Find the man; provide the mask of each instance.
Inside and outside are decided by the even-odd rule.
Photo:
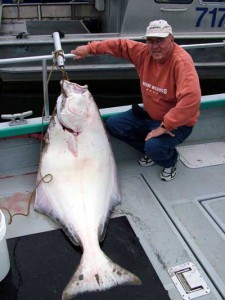
[[[89,54],[95,55],[100,54],[109,54],[127,59],[135,65],[139,76],[144,110],[137,106],[126,112],[108,118],[106,125],[107,129],[111,135],[128,143],[145,154],[139,161],[140,166],[150,166],[157,164],[163,167],[160,177],[162,181],[170,181],[175,177],[178,154],[176,147],[180,144],[190,135],[199,115],[199,110],[201,94],[198,76],[191,58],[187,52],[175,43],[171,26],[164,20],[157,20],[150,22],[146,32],[146,44],[130,40],[123,39],[109,40],[97,42],[92,42],[85,46],[80,46],[70,52],[76,55],[76,59],[84,58]]]

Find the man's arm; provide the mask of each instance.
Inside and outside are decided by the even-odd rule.
[[[81,59],[86,58],[89,54],[91,55],[106,54],[110,54],[116,57],[120,57],[128,60],[135,64],[137,60],[137,58],[141,56],[141,54],[146,48],[146,44],[143,43],[125,39],[112,39],[108,40],[100,41],[95,41],[91,42],[84,46],[79,46],[75,49],[70,52],[75,55],[74,59]]]

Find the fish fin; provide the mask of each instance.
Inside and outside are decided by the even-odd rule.
[[[68,224],[68,225],[64,223],[64,220],[61,220],[61,226],[63,226],[63,230],[73,244],[77,246],[81,246],[81,241],[80,243],[77,233],[76,235],[76,231],[72,224]]]
[[[137,276],[131,273],[120,266],[111,261],[100,249],[100,251],[94,260],[92,255],[88,258],[83,254],[81,261],[70,281],[64,290],[62,296],[62,300],[67,300],[71,299],[79,294],[87,292],[98,291],[103,291],[111,288],[118,285],[141,285],[141,280]]]
[[[119,182],[119,178],[117,169],[113,154],[112,152],[111,159],[111,163],[113,167],[112,176],[112,180],[111,197],[111,201],[112,205],[111,210],[113,210],[114,206],[118,205],[121,201],[121,192]]]
[[[78,238],[75,234],[75,229],[74,229],[72,224],[66,224],[61,216],[57,211],[56,207],[53,206],[52,202],[48,196],[44,187],[41,183],[37,188],[36,191],[34,206],[34,210],[40,213],[42,213],[48,216],[64,230],[71,242],[77,246],[80,246],[80,242]],[[38,175],[39,181],[40,179],[40,175]]]
[[[111,158],[111,163],[113,167],[112,176],[111,183],[112,181],[111,192],[111,199],[110,204],[111,202],[111,206],[109,209],[108,213],[101,221],[99,225],[98,232],[98,237],[100,242],[102,242],[104,239],[106,234],[107,228],[111,214],[115,206],[119,204],[121,201],[121,193],[119,183],[118,174],[114,158],[112,153]]]
[[[104,225],[102,224],[100,224],[98,232],[98,236],[99,242],[102,242],[104,240],[106,233],[110,217],[109,219],[109,214],[106,220]]]
[[[41,176],[39,172],[37,178],[37,186],[35,195],[34,210],[40,213],[43,213],[48,215],[51,216],[53,211],[54,211],[54,208],[47,194],[45,189],[44,184],[48,184],[48,180],[51,181],[51,174],[48,174],[44,176]],[[46,180],[46,183],[42,183],[45,182]]]

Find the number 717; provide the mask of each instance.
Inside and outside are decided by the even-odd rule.
[[[197,6],[196,11],[200,11],[201,13],[196,22],[196,27],[200,27],[203,19],[207,14],[211,15],[211,27],[215,27],[215,25],[218,17],[219,19],[217,27],[222,27],[222,25],[225,19],[225,8],[215,8],[211,10],[208,9],[210,8],[204,7],[198,7]],[[217,16],[221,13],[219,12],[223,12],[224,13],[220,16]]]

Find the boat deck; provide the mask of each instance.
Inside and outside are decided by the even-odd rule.
[[[140,167],[137,162],[142,154],[122,142],[112,138],[112,145],[118,169],[122,195],[122,203],[116,207],[112,217],[126,215],[143,248],[156,271],[164,287],[168,292],[171,300],[177,300],[182,299],[167,270],[173,267],[190,262],[196,266],[209,289],[201,299],[208,300],[225,299],[225,266],[224,262],[225,244],[225,187],[224,183],[225,171],[223,148],[225,144],[225,139],[222,138],[210,141],[210,145],[215,147],[208,149],[209,141],[196,141],[194,136],[199,134],[198,125],[192,139],[179,148],[181,158],[178,164],[178,170],[176,178],[170,182],[162,182],[159,178],[160,166]],[[3,138],[4,145],[0,148],[1,156],[6,153],[11,156],[12,143],[19,149],[12,159],[8,159],[8,171],[0,175],[0,206],[8,206],[11,212],[26,212],[30,196],[35,187],[37,167],[38,167],[39,141],[32,139],[10,139],[6,142]],[[26,217],[18,215],[13,217],[13,221],[7,228],[7,238],[11,238],[56,229],[57,227],[50,219],[33,211],[32,204],[30,214]],[[215,120],[221,117],[225,110],[220,108],[218,118],[218,110],[211,110],[210,114],[214,122],[214,126],[218,126]],[[194,148],[188,149],[187,153],[193,153],[185,160],[185,147],[192,147],[199,146],[201,160],[198,156],[199,152]],[[214,153],[209,156],[211,149],[215,154],[222,153],[219,161],[211,159]],[[30,165],[24,165],[23,161],[31,154]],[[201,116],[200,126],[205,123],[204,111]],[[203,131],[209,135],[210,126]],[[185,299],[193,299],[192,292]],[[8,214],[4,210],[5,218],[9,220]],[[37,156],[36,163],[31,157]]]

